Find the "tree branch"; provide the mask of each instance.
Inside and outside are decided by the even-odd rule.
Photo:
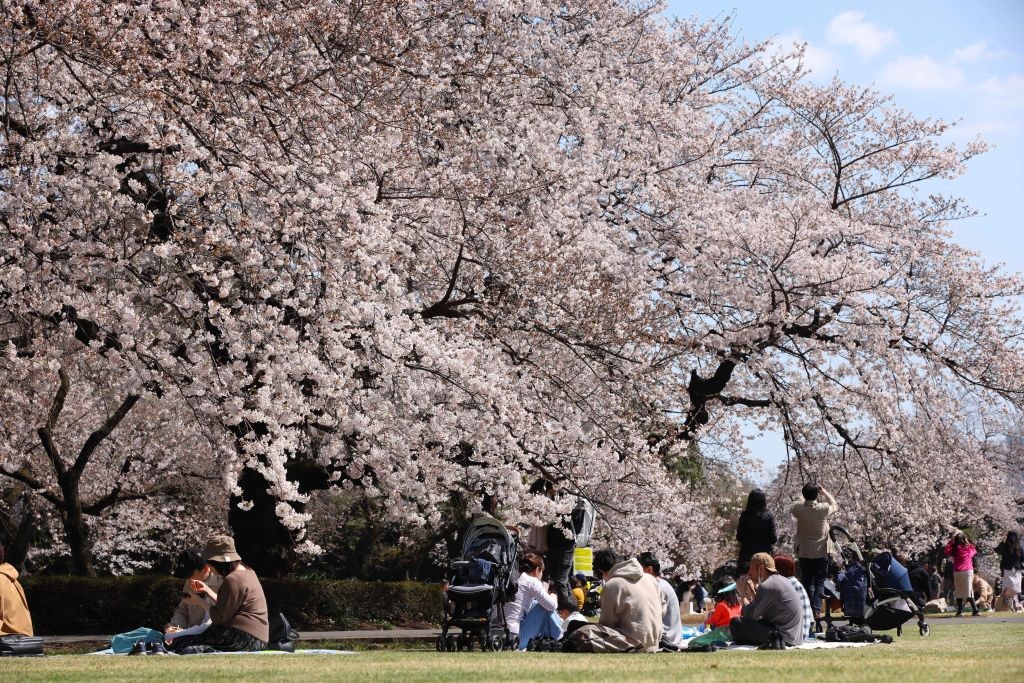
[[[91,434],[83,446],[73,466],[74,471],[81,475],[95,449],[119,424],[140,398],[138,394],[129,394],[115,412],[107,418],[106,422],[98,429]]]

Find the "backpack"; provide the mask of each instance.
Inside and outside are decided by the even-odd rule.
[[[294,641],[299,639],[299,634],[291,626],[286,617],[282,613],[278,613],[269,617],[269,641],[267,647],[268,650],[276,650],[288,652],[295,652]]]
[[[836,627],[831,627],[826,631],[825,638],[826,642],[854,642],[873,643],[877,642],[888,643],[892,643],[892,637],[887,635],[874,634],[868,626],[860,626],[852,624],[849,624]]]

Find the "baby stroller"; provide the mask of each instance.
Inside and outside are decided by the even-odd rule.
[[[864,613],[864,623],[875,632],[896,629],[897,635],[901,637],[903,625],[913,617],[917,616],[920,636],[928,636],[931,627],[926,623],[922,604],[920,604],[911,586],[907,570],[888,552],[883,552],[874,558],[868,568],[868,598]],[[833,526],[829,532],[837,551],[844,555],[848,554],[863,563],[864,559],[859,548],[845,529]],[[840,536],[845,537],[845,550],[840,540]],[[830,623],[830,613],[825,617]]]
[[[518,646],[508,628],[504,613],[504,605],[514,597],[518,586],[512,575],[518,567],[518,544],[501,523],[490,517],[480,516],[470,522],[464,532],[461,557],[453,562],[451,579],[442,599],[443,615],[442,632],[435,643],[438,651],[472,650],[477,643],[485,651],[497,651]],[[458,634],[450,633],[452,626],[460,629]]]
[[[902,634],[902,626],[913,617],[917,616],[920,636],[928,636],[930,628],[926,622],[923,607],[912,588],[907,569],[888,552],[883,552],[874,558],[869,567],[869,574],[875,598],[870,601],[865,611],[865,623],[874,630],[890,630],[895,628],[898,636]]]

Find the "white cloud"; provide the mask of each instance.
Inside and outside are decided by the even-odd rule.
[[[802,45],[804,49],[803,65],[811,72],[816,80],[830,80],[837,69],[838,64],[835,54],[830,50],[811,44],[802,37],[798,30],[793,32],[775,37],[771,41],[771,50],[775,53],[791,50],[794,45]]]
[[[928,55],[916,57],[901,57],[890,63],[883,68],[879,76],[879,82],[887,86],[905,87],[917,90],[945,90],[962,87],[965,82],[965,75],[959,67],[947,63],[939,62]]]
[[[848,45],[852,46],[865,57],[871,57],[879,53],[887,46],[896,42],[895,32],[890,29],[884,29],[874,24],[864,21],[865,13],[858,11],[848,11],[838,15],[831,20],[826,29],[826,35],[830,44],[837,45]]]
[[[985,41],[979,41],[968,46],[954,50],[950,56],[950,60],[956,62],[975,62],[1000,58],[1010,55],[1005,51],[991,51]]]
[[[991,98],[992,106],[1004,109],[1024,109],[1024,74],[1012,73],[1005,77],[992,77],[983,81],[977,85],[977,90]]]

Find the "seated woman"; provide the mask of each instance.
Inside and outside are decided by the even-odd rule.
[[[203,553],[203,559],[222,580],[219,591],[215,592],[202,580],[190,579],[190,586],[196,593],[204,595],[210,606],[211,626],[201,634],[175,639],[173,645],[174,652],[187,653],[210,651],[257,651],[266,649],[269,638],[268,609],[263,589],[254,571],[242,563],[240,556],[236,553],[233,539],[228,536],[214,536],[207,543]]]
[[[198,549],[190,548],[179,555],[176,575],[185,579],[181,599],[170,620],[164,627],[165,633],[170,633],[207,623],[210,619],[209,612],[210,604],[203,595],[196,593],[191,586],[191,580],[198,580],[204,582],[215,593],[219,590],[223,578],[213,572]]]
[[[5,561],[5,547],[0,543],[0,636],[11,635],[18,635],[33,636],[33,626],[24,591],[18,580],[19,574],[15,567]]]
[[[725,575],[715,582],[712,596],[715,606],[705,623],[707,628],[718,628],[728,626],[732,618],[740,616],[741,610],[741,604],[736,588],[736,580],[731,576]]]
[[[553,585],[551,590],[546,590],[540,579],[544,569],[544,561],[538,553],[527,552],[520,561],[521,572],[518,582],[518,589],[514,600],[505,605],[506,622],[511,633],[519,637],[519,650],[526,650],[531,639],[547,637],[557,639],[561,636],[561,621],[556,613],[557,603],[557,595]]]

